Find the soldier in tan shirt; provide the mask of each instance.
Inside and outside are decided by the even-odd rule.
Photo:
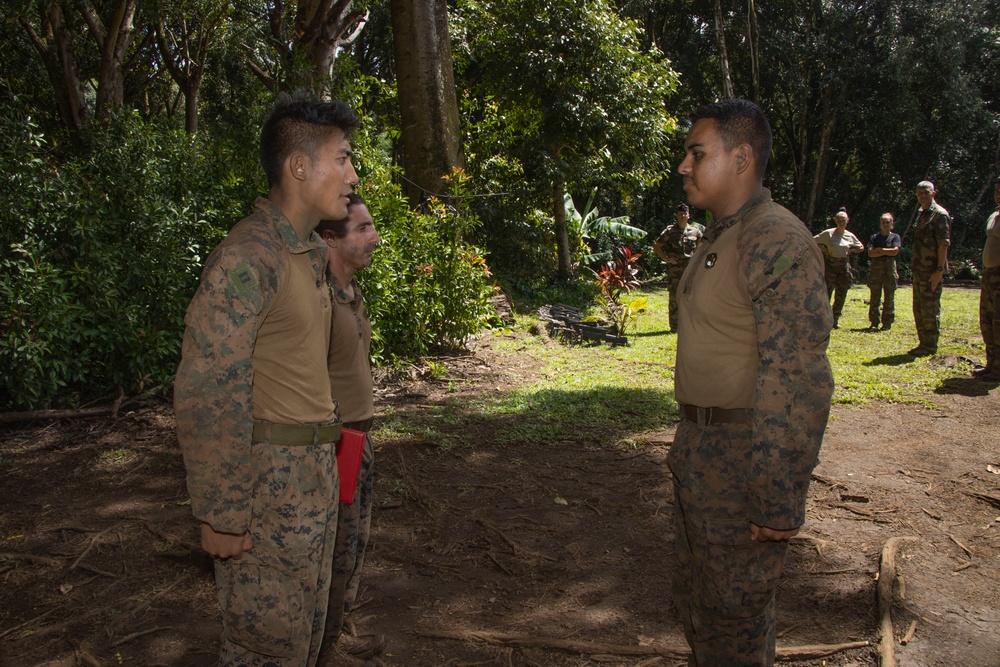
[[[771,146],[771,130],[762,110],[748,101],[731,99],[696,110],[685,145],[685,158],[679,168],[690,205],[713,212],[713,217],[681,280],[675,393],[681,418],[668,458],[674,485],[677,566],[673,578],[674,598],[693,652],[692,665],[743,667],[772,665],[775,657],[775,590],[790,539],[805,521],[805,500],[830,409],[833,380],[826,352],[833,320],[826,291],[822,255],[805,225],[787,210],[773,202],[762,181]]]
[[[198,289],[187,310],[182,355],[174,388],[177,433],[185,464],[193,514],[201,523],[201,545],[215,560],[216,582],[223,623],[219,667],[313,667],[318,659],[327,604],[338,507],[335,447],[341,429],[325,366],[330,337],[331,304],[326,282],[326,246],[314,230],[321,219],[345,217],[349,195],[357,182],[349,140],[358,118],[344,102],[320,102],[302,94],[280,96],[264,121],[259,154],[269,183],[268,199],[258,198],[255,212],[238,223],[207,260]]]
[[[371,264],[373,252],[381,242],[372,217],[361,195],[351,194],[346,219],[320,222],[318,230],[328,247],[327,281],[333,306],[332,328],[327,366],[333,398],[337,401],[345,427],[369,433],[374,415],[373,379],[370,364],[371,325],[359,286],[354,279],[355,273]],[[339,504],[336,544],[332,556],[332,570],[328,612],[319,667],[362,667],[367,659],[384,650],[384,637],[372,635],[353,636],[342,634],[345,616],[352,608],[357,598],[365,552],[369,540],[373,498],[374,449],[370,437],[365,438],[362,461],[353,502]]]

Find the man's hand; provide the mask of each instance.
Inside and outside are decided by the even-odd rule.
[[[943,279],[943,272],[939,271],[936,271],[931,274],[930,279],[930,286],[932,291],[935,291],[942,281]]]
[[[776,530],[758,525],[751,522],[750,528],[752,539],[759,542],[778,541],[784,541],[794,536],[799,532],[799,528],[788,530]]]
[[[201,546],[212,557],[240,559],[245,551],[252,549],[252,542],[249,533],[237,534],[224,533],[215,531],[208,523],[202,522],[201,527]]]

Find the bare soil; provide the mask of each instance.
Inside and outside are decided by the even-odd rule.
[[[357,632],[379,632],[388,638],[382,664],[401,667],[681,665],[684,641],[668,589],[672,560],[672,490],[665,461],[674,431],[609,435],[565,424],[562,437],[551,442],[499,446],[492,436],[531,416],[486,417],[467,410],[474,395],[508,389],[535,377],[535,360],[495,354],[485,337],[468,356],[439,359],[450,371],[442,381],[419,375],[380,381],[378,406],[383,415],[406,410],[443,433],[476,433],[477,446],[455,446],[446,438],[393,437],[387,428],[377,443],[376,510],[361,602],[350,619]],[[1000,392],[995,385],[955,376],[927,398],[930,407],[878,404],[859,409],[835,407],[810,495],[808,525],[793,543],[778,597],[779,649],[870,641],[870,645],[791,663],[838,667],[878,665],[876,583],[881,550],[889,537],[911,536],[897,555],[898,580],[892,602],[896,639],[916,623],[910,642],[895,647],[900,666],[1000,667],[1000,432]],[[209,560],[198,550],[169,406],[159,403],[111,418],[59,422],[0,430],[0,667],[140,666],[206,667],[215,663],[220,628]]]

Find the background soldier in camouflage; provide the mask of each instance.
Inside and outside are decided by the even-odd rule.
[[[854,281],[850,263],[850,254],[864,251],[864,246],[854,234],[846,230],[849,219],[846,209],[842,207],[835,216],[835,227],[825,230],[813,238],[823,251],[824,261],[824,272],[828,296],[834,298],[832,309],[834,319],[833,328],[839,328],[839,322],[849,289]]]
[[[896,258],[901,247],[901,240],[898,234],[893,232],[894,220],[892,213],[886,212],[880,217],[880,232],[871,235],[868,247],[868,255],[871,261],[867,283],[870,290],[869,311],[870,329],[879,329],[881,304],[881,330],[890,330],[894,320],[894,295],[897,287],[898,275],[896,264]]]
[[[654,251],[667,266],[666,271],[669,301],[669,323],[671,331],[677,332],[677,288],[684,270],[702,235],[702,231],[690,223],[690,208],[684,203],[678,205],[675,215],[676,224],[667,226],[654,243]]]
[[[913,312],[919,343],[907,353],[916,356],[936,355],[940,333],[940,304],[944,275],[947,271],[947,258],[950,241],[950,217],[948,212],[935,201],[936,191],[932,182],[922,181],[917,185],[915,194],[921,209],[914,225],[911,264],[913,279]]]
[[[337,401],[345,427],[369,433],[374,415],[373,381],[370,365],[371,324],[360,290],[354,279],[355,272],[370,265],[373,253],[380,240],[371,215],[360,195],[352,194],[346,219],[321,222],[317,229],[328,246],[327,278],[333,306],[332,328],[327,365],[333,399]],[[365,440],[362,463],[353,502],[340,504],[337,523],[336,545],[332,557],[332,571],[328,610],[319,667],[358,667],[366,664],[363,659],[382,652],[385,638],[371,635],[359,636],[342,635],[345,615],[353,606],[357,598],[366,547],[369,539],[373,497],[373,480],[374,450],[370,437]]]
[[[688,664],[704,667],[756,667],[773,664],[775,653],[774,591],[787,553],[787,540],[797,533],[805,518],[805,499],[827,421],[834,388],[826,350],[833,321],[825,286],[821,252],[803,222],[774,202],[761,183],[771,147],[771,130],[762,110],[748,101],[732,99],[697,109],[685,145],[686,156],[679,168],[690,204],[711,211],[714,216],[680,283],[680,313],[675,388],[681,419],[668,458],[675,489],[676,550],[679,562],[673,577],[674,596],[693,655]]]
[[[974,370],[974,376],[987,381],[1000,381],[1000,326],[1000,212],[994,211],[988,219],[986,227],[986,241],[983,253],[983,270],[980,300],[980,325],[985,344],[986,356],[985,368]],[[995,183],[994,198],[996,205],[1000,208],[1000,179]]]
[[[201,521],[201,544],[215,559],[216,582],[224,627],[219,664],[224,667],[313,667],[318,659],[326,613],[338,507],[338,481],[334,447],[341,429],[325,365],[330,342],[331,304],[326,282],[326,246],[314,230],[321,219],[345,217],[348,197],[358,179],[351,161],[350,135],[357,122],[355,114],[342,102],[321,103],[303,95],[281,95],[261,128],[260,155],[269,183],[268,199],[258,198],[254,213],[239,222],[208,258],[199,287],[187,310],[181,361],[174,386],[178,439],[183,453],[194,516]]]

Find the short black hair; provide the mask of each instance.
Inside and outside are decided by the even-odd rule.
[[[727,151],[731,151],[739,145],[745,143],[751,146],[757,166],[757,178],[763,179],[772,146],[772,133],[770,125],[762,109],[757,105],[747,100],[733,98],[702,106],[695,110],[689,117],[692,125],[702,119],[714,119],[720,136]]]
[[[292,94],[284,93],[279,94],[264,120],[261,131],[260,146],[260,160],[270,188],[280,185],[282,165],[287,157],[295,151],[301,151],[313,157],[320,146],[331,138],[333,130],[339,130],[345,139],[350,139],[359,122],[358,116],[345,102],[338,100],[322,101],[306,91],[299,91]]]
[[[347,224],[351,209],[356,206],[361,205],[366,205],[364,198],[358,194],[353,192],[348,195],[349,201],[347,208],[349,214],[342,219],[334,220],[321,220],[316,229],[316,232],[321,235],[323,231],[330,230],[336,238],[344,238],[347,233]]]
[[[689,213],[690,211],[689,207],[688,205],[684,203],[679,203],[675,211]]]

